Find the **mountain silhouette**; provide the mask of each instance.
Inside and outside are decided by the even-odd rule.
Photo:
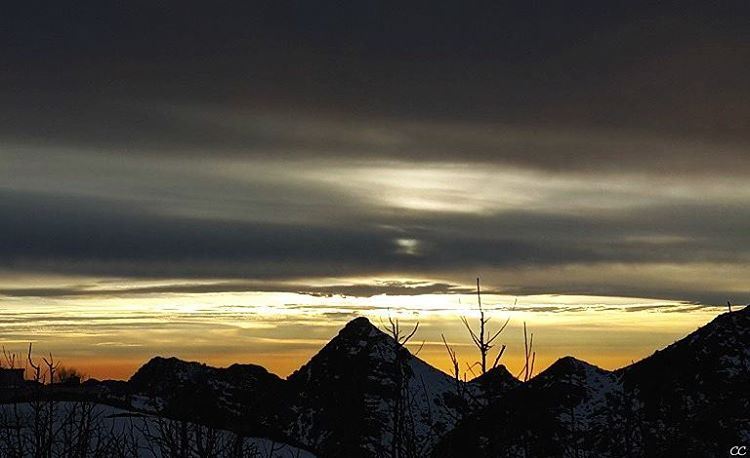
[[[470,381],[458,380],[433,367],[363,317],[352,320],[310,360],[284,380],[258,365],[236,364],[223,369],[172,358],[155,357],[140,368],[127,382],[90,380],[77,388],[51,389],[46,396],[88,400],[152,418],[183,420],[289,445],[321,457],[506,457],[725,456],[732,446],[750,442],[750,308],[724,314],[680,340],[632,365],[611,372],[570,356],[562,358],[524,384],[516,379],[501,365]],[[19,400],[25,392],[11,393],[3,394]]]
[[[721,315],[708,324],[666,348],[634,364],[615,371],[607,371],[571,357],[562,358],[528,382],[515,388],[458,424],[456,428],[444,436],[434,451],[434,457],[477,456],[482,457],[521,456],[547,457],[582,456],[725,456],[733,445],[747,443],[750,439],[749,401],[750,373],[750,307],[740,311]]]
[[[291,443],[297,442],[286,436],[280,426],[287,423],[291,417],[290,404],[292,396],[286,381],[271,373],[261,366],[246,364],[235,364],[227,368],[216,368],[199,363],[183,361],[176,358],[155,357],[140,368],[128,381],[127,390],[131,400],[137,400],[136,406],[150,412],[157,412],[167,417],[188,420],[233,430],[250,435],[261,435]]]
[[[502,365],[469,382],[457,380],[420,359],[362,316],[351,321],[307,363],[284,380],[258,366],[236,364],[227,368],[215,368],[199,363],[170,358],[155,357],[139,369],[126,384],[125,393],[132,407],[174,418],[203,422],[257,436],[267,436],[314,451],[321,456],[342,457],[375,457],[389,454],[396,436],[406,452],[425,457],[441,437],[453,428],[460,419],[521,383]]]

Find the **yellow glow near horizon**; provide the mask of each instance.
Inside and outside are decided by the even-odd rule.
[[[112,290],[126,290],[126,285],[108,279],[104,295],[45,298],[41,297],[3,297],[0,318],[3,322],[0,340],[9,350],[22,352],[30,341],[40,353],[52,352],[65,364],[79,367],[91,376],[99,378],[128,378],[141,363],[156,355],[173,356],[218,365],[228,365],[236,362],[260,364],[284,377],[308,360],[352,318],[366,315],[377,327],[393,316],[407,325],[421,322],[412,349],[422,346],[419,356],[443,370],[450,368],[440,335],[454,345],[462,361],[473,362],[476,354],[458,317],[477,318],[476,297],[470,294],[376,295],[371,297],[323,296],[284,292],[161,293],[117,295]],[[561,356],[572,355],[609,369],[621,366],[643,357],[685,335],[711,320],[721,310],[708,307],[697,309],[692,304],[651,299],[566,295],[513,296],[484,294],[483,301],[494,326],[509,317],[511,321],[501,339],[509,348],[502,361],[513,371],[521,368],[522,326],[525,321],[535,336],[538,370],[542,369]],[[386,284],[388,279],[369,280]],[[342,279],[329,279],[332,285]]]

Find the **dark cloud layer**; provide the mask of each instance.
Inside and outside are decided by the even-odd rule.
[[[2,77],[0,134],[6,142],[111,149],[127,152],[312,156],[353,155],[424,160],[470,160],[506,162],[556,170],[623,167],[646,171],[747,171],[750,94],[744,79],[750,58],[744,2],[705,3],[601,2],[516,4],[443,2],[406,5],[372,1],[347,5],[336,2],[230,2],[215,6],[189,2],[169,3],[131,2],[74,7],[52,4],[45,8],[11,7],[4,17],[2,53],[9,64]],[[373,143],[369,127],[380,131],[392,141]],[[319,135],[320,126],[308,119],[329,121]]]
[[[422,289],[342,283],[336,287],[344,294],[445,292],[479,272],[494,272],[497,288],[518,293],[639,295],[721,304],[727,296],[750,299],[750,290],[735,283],[714,284],[718,265],[740,278],[749,263],[750,90],[745,80],[750,68],[748,5],[743,2],[577,2],[428,2],[258,2],[131,2],[8,6],[0,19],[0,56],[6,64],[0,77],[0,267],[11,270],[141,278],[221,279],[213,286],[191,285],[197,291],[245,289],[245,280],[258,280],[280,291],[303,290],[279,281],[330,277],[405,276],[440,278]],[[89,292],[18,287],[4,289],[8,295],[75,295]],[[336,293],[328,287],[303,289],[312,294]],[[566,269],[578,269],[575,278],[564,278]],[[634,277],[620,279],[623,265]]]

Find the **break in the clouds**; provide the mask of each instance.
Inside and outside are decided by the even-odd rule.
[[[444,3],[390,8],[386,1],[342,5],[265,2],[220,6],[183,4],[98,5],[79,11],[55,5],[36,12],[17,5],[5,15],[1,50],[6,66],[0,76],[0,266],[7,271],[70,276],[189,279],[199,291],[206,280],[217,288],[335,293],[331,287],[314,286],[332,278],[358,280],[332,284],[355,296],[400,290],[366,281],[373,278],[429,278],[425,292],[454,292],[478,273],[496,291],[517,294],[585,294],[652,297],[710,303],[750,300],[746,281],[750,256],[750,91],[743,78],[750,71],[749,31],[740,5],[613,5],[602,4],[469,7]],[[4,290],[7,295],[56,294],[55,289],[20,286]],[[60,295],[85,294],[85,289],[59,290]]]

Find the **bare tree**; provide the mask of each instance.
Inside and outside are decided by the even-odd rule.
[[[523,367],[517,376],[518,379],[523,375],[522,381],[526,382],[533,376],[535,357],[535,351],[533,351],[533,333],[529,334],[528,335],[526,322],[523,323],[524,343],[524,360],[525,362]]]
[[[43,382],[43,375],[41,371],[41,366],[33,361],[32,354],[32,343],[29,343],[27,357],[27,361],[28,365],[27,369],[28,371],[29,366],[33,371],[31,375],[33,381],[38,382]]]
[[[455,350],[448,343],[443,333],[441,337],[447,352],[451,361],[452,367],[451,375],[453,376],[457,386],[461,385],[460,366],[459,361]]]
[[[16,359],[17,355],[12,352],[8,352],[4,346],[2,346],[3,360],[0,360],[0,369],[4,365],[11,369],[15,369]]]
[[[113,437],[113,432],[102,423],[102,414],[93,403],[82,401],[58,402],[51,394],[45,382],[52,382],[59,364],[51,354],[39,364],[34,359],[30,343],[27,355],[27,370],[32,377],[28,386],[21,388],[17,396],[13,397],[11,403],[0,406],[0,457],[80,458],[106,456],[116,456],[111,445],[117,442]],[[16,358],[3,349],[3,355],[7,365],[16,365]]]
[[[455,411],[452,409],[445,409],[447,414],[457,423],[461,420],[473,409],[473,405],[479,402],[471,390],[467,389],[466,380],[466,372],[461,376],[459,360],[455,350],[447,341],[444,335],[440,334],[451,363],[451,374],[454,380],[455,400]]]
[[[85,373],[74,367],[59,365],[56,370],[56,377],[55,381],[63,383],[73,380],[79,381],[84,381],[87,377]]]
[[[478,349],[480,356],[479,366],[481,370],[481,374],[485,374],[488,370],[487,366],[488,356],[490,356],[490,352],[495,345],[494,343],[509,323],[510,316],[505,322],[496,332],[492,333],[487,329],[487,325],[492,318],[487,317],[483,308],[481,299],[480,280],[478,277],[476,281],[478,307],[480,315],[479,320],[479,328],[478,333],[474,331],[467,318],[462,316],[461,320],[469,333],[474,344]],[[490,368],[493,369],[497,366],[506,349],[506,345],[502,344]],[[470,372],[473,365],[469,366]]]

